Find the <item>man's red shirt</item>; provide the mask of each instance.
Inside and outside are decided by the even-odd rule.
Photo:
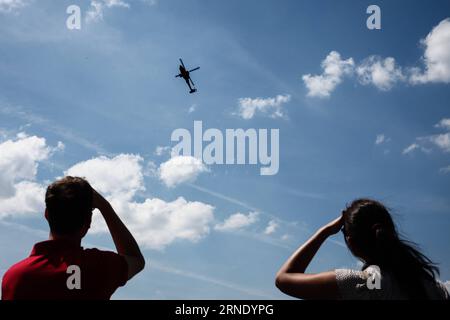
[[[126,283],[128,278],[128,267],[125,259],[117,253],[95,249],[84,249],[79,245],[63,240],[49,240],[35,244],[30,256],[14,265],[4,274],[2,284],[2,299],[7,300],[76,299],[109,299],[116,289]],[[71,274],[67,272],[67,268],[73,264],[79,267],[80,271],[81,289],[68,289],[67,281]]]

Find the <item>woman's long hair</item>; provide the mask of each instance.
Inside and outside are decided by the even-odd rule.
[[[401,290],[407,294],[410,299],[426,299],[427,295],[424,285],[425,280],[436,280],[436,274],[439,275],[439,269],[432,261],[418,250],[416,244],[401,238],[398,233],[396,227],[388,210],[384,205],[379,202],[369,199],[357,199],[350,204],[344,211],[344,233],[346,237],[350,237],[350,250],[357,256],[366,260],[363,269],[370,264],[378,266],[382,272],[385,271],[389,272],[397,282]]]

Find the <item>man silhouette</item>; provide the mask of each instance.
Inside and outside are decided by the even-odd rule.
[[[144,268],[145,261],[135,240],[113,209],[109,202],[93,189],[87,181],[81,178],[67,176],[51,184],[46,190],[45,201],[46,205],[45,216],[49,224],[50,232],[49,240],[35,244],[29,257],[12,266],[4,275],[2,283],[2,300],[69,299],[109,299],[118,287],[122,286],[130,279]],[[93,209],[98,209],[105,220],[115,245],[117,252],[103,251],[96,249],[84,249],[81,245],[81,240],[87,233],[91,223]],[[75,285],[70,281],[75,280]]]

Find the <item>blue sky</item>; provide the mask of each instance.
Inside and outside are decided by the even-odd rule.
[[[67,172],[84,173],[122,209],[137,208],[130,219],[136,226],[148,200],[173,218],[156,233],[152,216],[136,227],[148,264],[146,270],[115,293],[114,298],[164,299],[193,298],[286,298],[274,286],[274,274],[292,251],[322,225],[335,218],[351,199],[369,195],[391,206],[401,230],[441,266],[441,280],[450,280],[450,255],[448,250],[450,222],[449,91],[450,69],[448,35],[449,1],[376,1],[381,8],[382,30],[368,30],[366,25],[368,1],[178,1],[172,0],[130,1],[17,1],[22,4],[12,8],[0,0],[0,165],[0,185],[5,191],[0,193],[0,275],[14,262],[28,255],[33,244],[46,238],[47,229],[38,199],[25,203],[17,191],[26,182],[31,194],[40,196],[47,183]],[[195,165],[185,182],[169,188],[160,174],[161,165],[170,161],[170,153],[155,154],[156,147],[174,147],[169,137],[175,128],[193,129],[194,120],[202,120],[204,128],[274,128],[280,130],[280,171],[274,176],[261,176],[255,165]],[[343,245],[342,235],[337,235],[326,242],[309,267],[313,273],[343,267],[358,268],[357,262]],[[189,67],[202,66],[192,76],[199,90],[190,96],[183,81],[175,78],[180,56]],[[67,30],[65,9],[72,4],[81,6],[82,30]],[[85,246],[113,247],[110,237],[100,227],[85,239]],[[255,112],[251,118],[242,117],[240,99],[248,98]],[[334,73],[328,74],[320,66],[332,52]],[[314,96],[304,76],[308,74],[319,83]],[[177,230],[177,207],[188,216]],[[169,173],[183,181],[184,176],[168,165]],[[93,3],[101,5],[101,16],[94,14]],[[283,96],[286,102],[263,100]],[[116,180],[106,177],[104,172],[120,176]],[[188,225],[190,221],[200,221],[202,227]],[[266,229],[271,220],[276,227],[271,232]],[[186,203],[173,202],[181,196]],[[281,110],[283,116],[277,116],[273,110]],[[220,228],[228,220],[230,228]]]

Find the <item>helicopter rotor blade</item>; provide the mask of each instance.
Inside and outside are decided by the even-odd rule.
[[[184,67],[182,68],[185,68],[184,64],[181,58],[178,60],[180,61],[182,66]]]
[[[196,67],[196,68],[189,70],[189,72],[192,72],[197,70],[201,68],[200,67]]]

